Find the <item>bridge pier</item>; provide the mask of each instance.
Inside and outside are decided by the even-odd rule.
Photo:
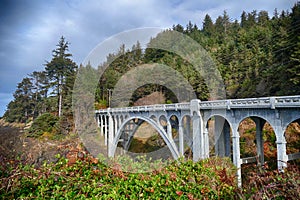
[[[209,158],[209,135],[208,130],[205,126],[204,128],[204,133],[203,131],[204,137],[203,136],[204,142],[204,150],[203,148],[204,152],[204,158]]]
[[[108,117],[107,116],[103,116],[104,118],[104,141],[106,146],[108,146]]]
[[[224,118],[219,116],[215,116],[215,124],[214,128],[215,138],[215,152],[217,156],[224,157],[230,157],[231,152],[230,135],[230,127],[228,123]]]
[[[205,152],[204,148],[204,144],[203,129],[204,129],[203,124],[204,124],[203,121],[200,111],[200,103],[201,101],[197,99],[195,99],[191,101],[190,110],[192,118],[193,134],[193,161],[196,162],[204,158],[204,152]]]
[[[284,169],[287,167],[288,157],[286,153],[286,140],[284,134],[284,129],[282,126],[283,119],[280,117],[282,117],[279,113],[278,111],[275,111],[274,123],[273,128],[276,136],[277,152],[277,163],[278,171],[280,172],[284,172]]]
[[[109,157],[113,157],[114,155],[114,142],[113,144],[114,136],[114,123],[113,118],[110,112],[108,110],[108,126],[109,127],[108,134],[109,132],[108,139],[108,155]]]
[[[179,136],[179,146],[178,144],[179,148],[179,153],[181,157],[184,156],[184,132],[182,122],[182,120],[179,120],[179,126],[178,130]]]
[[[232,127],[232,133],[233,157],[233,163],[237,168],[237,179],[238,187],[240,187],[242,186],[241,169],[241,165],[242,163],[240,153],[240,136],[238,130],[238,124],[236,127]]]
[[[264,164],[264,149],[263,132],[263,127],[266,121],[260,118],[254,117],[251,119],[255,122],[256,126],[256,149],[257,147],[258,166],[263,166]]]

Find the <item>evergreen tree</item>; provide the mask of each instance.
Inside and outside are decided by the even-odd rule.
[[[65,38],[62,36],[55,50],[53,50],[53,57],[51,61],[46,63],[45,68],[47,75],[49,78],[58,98],[58,102],[57,104],[58,110],[58,114],[59,118],[62,114],[63,98],[63,93],[66,93],[66,84],[69,76],[73,76],[75,71],[77,67],[76,65],[71,59],[72,54],[68,53],[69,49],[69,42],[65,41]]]
[[[214,26],[213,22],[211,18],[208,14],[206,14],[203,22],[203,31],[206,36],[212,36],[214,32]]]
[[[18,83],[17,88],[14,94],[13,93],[14,99],[14,100],[9,103],[7,109],[6,114],[5,112],[4,117],[10,122],[26,122],[29,118],[33,116],[34,105],[33,98],[33,87],[34,87],[30,79],[30,78],[25,77],[22,81],[22,82]]]

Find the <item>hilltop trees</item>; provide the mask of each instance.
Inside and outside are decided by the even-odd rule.
[[[10,122],[25,122],[30,119],[34,119],[46,112],[58,115],[62,120],[66,118],[71,118],[71,98],[73,85],[75,78],[75,74],[78,66],[71,60],[71,55],[68,51],[69,44],[64,37],[61,37],[56,49],[53,52],[53,57],[51,61],[46,63],[44,71],[35,71],[30,74],[19,83],[14,94],[14,100],[8,104],[6,113],[4,115],[5,119]],[[62,111],[66,113],[64,115]]]

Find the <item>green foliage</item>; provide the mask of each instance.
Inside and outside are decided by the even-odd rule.
[[[45,133],[52,133],[56,134],[58,129],[58,126],[59,118],[49,113],[44,113],[35,120],[31,126],[28,131],[28,136],[31,137],[38,137],[44,134]]]
[[[87,199],[184,199],[230,199],[234,197],[237,190],[235,178],[235,170],[230,161],[218,158],[214,158],[195,163],[191,161],[186,161],[174,162],[166,167],[155,170],[149,173],[128,173],[122,171],[116,162],[109,167],[99,162],[94,162],[89,158],[82,160],[78,160],[72,164],[66,159],[58,156],[59,160],[56,164],[44,164],[41,168],[37,169],[29,165],[19,165],[13,170],[8,170],[8,173],[1,176],[0,193],[2,199]],[[139,166],[142,168],[144,163],[142,161]],[[128,165],[134,164],[129,162]]]
[[[19,161],[11,162],[2,162],[0,165],[1,169],[0,178],[0,198],[3,199],[299,199],[300,189],[299,167],[290,166],[285,173],[279,173],[275,171],[257,169],[257,172],[254,172],[245,177],[242,190],[237,188],[236,177],[236,169],[228,159],[218,158],[217,157],[203,160],[195,163],[190,160],[186,161],[181,160],[170,162],[166,167],[159,167],[158,161],[155,169],[148,173],[131,173],[123,171],[119,163],[127,163],[127,170],[131,166],[143,171],[146,166],[150,167],[149,163],[142,156],[137,163],[124,157],[114,161],[111,161],[109,166],[92,158],[87,155],[83,158],[74,162],[65,158],[57,154],[58,162],[49,164],[45,163],[39,168],[26,164],[23,164]]]

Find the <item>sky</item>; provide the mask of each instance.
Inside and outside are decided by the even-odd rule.
[[[180,24],[184,26],[190,21],[201,27],[205,15],[209,14],[214,20],[226,10],[231,20],[240,20],[242,11],[250,12],[254,10],[260,11],[265,9],[271,17],[276,7],[278,11],[285,10],[290,10],[292,6],[296,3],[296,0],[181,0],[49,0],[45,1],[41,0],[0,0],[0,118],[7,108],[7,104],[13,99],[13,95],[19,82],[29,74],[35,71],[40,71],[44,70],[44,64],[52,59],[52,50],[55,49],[60,37],[63,36],[70,42],[69,49],[73,56],[73,60],[78,64],[82,63],[86,56],[100,43],[114,35],[131,29],[149,27],[166,28],[170,28],[175,24]]]

